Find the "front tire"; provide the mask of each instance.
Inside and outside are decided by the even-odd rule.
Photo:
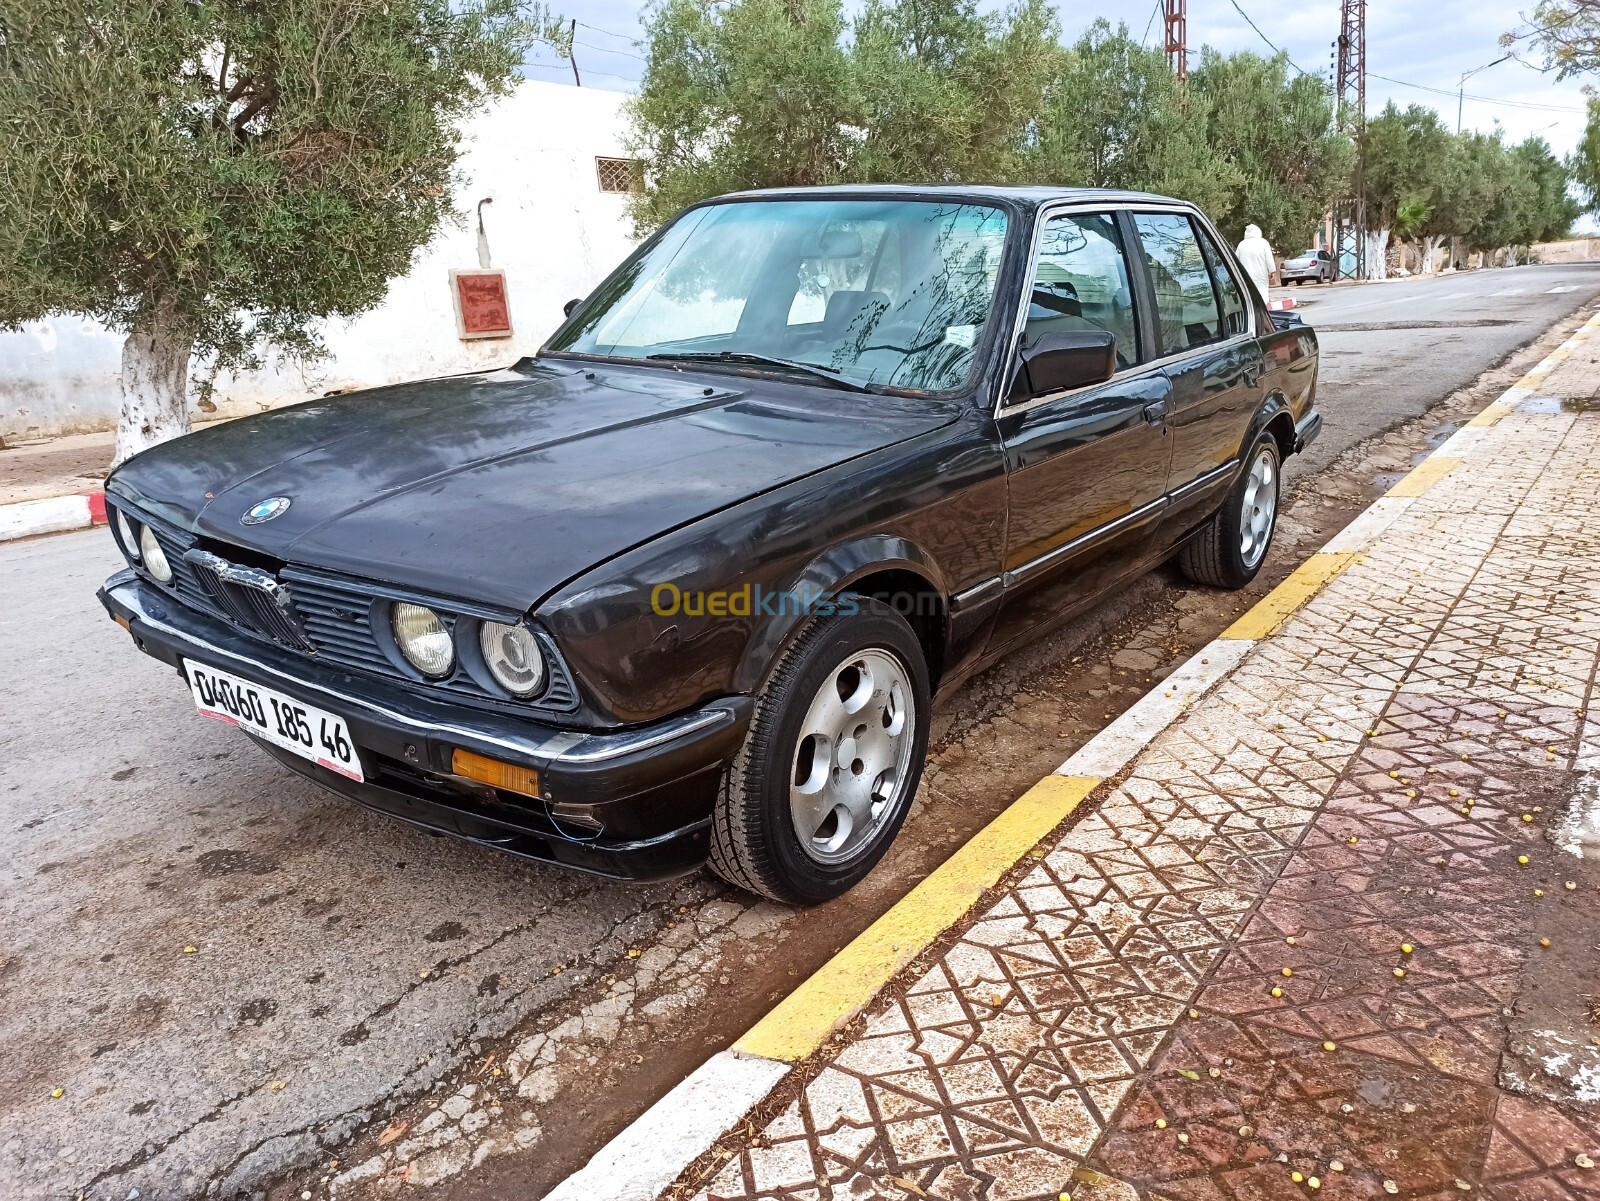
[[[724,774],[711,826],[709,865],[717,875],[741,888],[783,902],[806,906],[837,897],[861,880],[884,855],[904,820],[921,776],[926,751],[931,703],[928,673],[921,647],[907,621],[882,601],[851,597],[859,611],[814,618],[788,649],[759,695],[743,746]]]
[[[1280,456],[1277,442],[1270,433],[1262,433],[1244,458],[1245,466],[1222,507],[1182,548],[1177,559],[1182,572],[1194,582],[1234,590],[1244,587],[1254,579],[1265,560],[1275,531],[1280,481]]]

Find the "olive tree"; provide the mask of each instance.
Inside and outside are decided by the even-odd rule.
[[[1059,55],[1056,20],[1045,0],[1019,0],[1004,12],[982,14],[974,0],[868,0],[849,18],[840,0],[657,0],[646,14],[647,67],[639,92],[628,104],[633,126],[632,148],[647,163],[646,184],[631,207],[637,231],[646,233],[688,204],[718,193],[755,187],[901,181],[1021,181],[1030,122]]]
[[[1332,93],[1323,80],[1304,73],[1290,79],[1287,54],[1266,58],[1246,52],[1224,55],[1208,47],[1203,50],[1199,68],[1190,75],[1190,86],[1206,97],[1208,113],[1207,141],[1215,151],[1241,172],[1244,180],[1228,205],[1212,212],[1222,232],[1236,241],[1250,222],[1260,226],[1268,240],[1290,254],[1309,244],[1321,216],[1348,187],[1355,156],[1353,143],[1336,127]]]
[[[1181,86],[1161,51],[1140,45],[1125,25],[1114,26],[1100,18],[1070,47],[1061,68],[1050,84],[1039,120],[1031,162],[1038,182],[1134,189],[1174,195],[1198,203],[1208,211],[1228,211],[1244,181],[1243,172],[1214,149],[1207,136],[1211,100],[1203,90]]]
[[[125,333],[116,461],[188,429],[187,382],[196,355],[216,366],[251,365],[267,343],[301,354],[317,352],[316,318],[352,315],[372,307],[451,212],[460,118],[509,88],[530,44],[562,37],[548,11],[512,0],[116,0],[0,0],[0,193],[0,328],[63,313],[86,313]]]

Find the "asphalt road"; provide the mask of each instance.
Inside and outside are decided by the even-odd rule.
[[[1305,455],[1291,461],[1285,474],[1292,479],[1320,470],[1356,441],[1417,414],[1529,340],[1600,291],[1600,263],[1511,268],[1394,280],[1375,285],[1307,286],[1273,290],[1273,297],[1292,296],[1302,317],[1317,330],[1322,350],[1319,395],[1325,422],[1323,433]]]
[[[119,564],[109,537],[96,530],[0,547],[0,998],[0,1196],[180,1197],[250,1195],[291,1167],[324,1161],[343,1137],[383,1119],[396,1101],[423,1098],[496,1039],[584,1009],[631,947],[720,930],[689,984],[663,975],[665,997],[703,997],[737,970],[756,1009],[793,983],[790,958],[759,950],[776,917],[703,876],[652,888],[628,888],[488,854],[367,813],[287,773],[234,731],[197,717],[179,679],[134,650],[94,602],[94,587]],[[1600,291],[1600,265],[1524,268],[1369,287],[1293,290],[1323,340],[1325,434],[1294,470],[1319,471],[1343,448],[1438,401]],[[673,1023],[669,1006],[655,1030],[655,1074],[629,1087],[630,1105],[702,1058],[719,1031]],[[896,859],[856,900],[857,910],[888,904],[940,850],[930,838],[923,860]],[[601,1035],[588,1060],[597,1079],[610,1079]],[[1015,714],[1014,737],[1028,738],[1026,715]]]

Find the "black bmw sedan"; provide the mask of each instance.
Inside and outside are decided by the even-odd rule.
[[[660,878],[701,864],[765,896],[803,904],[836,896],[868,873],[902,826],[920,777],[933,704],[976,671],[1170,556],[1201,584],[1239,588],[1259,571],[1273,537],[1282,462],[1316,435],[1316,336],[1294,318],[1270,313],[1207,218],[1190,204],[1148,195],[1088,190],[884,186],[770,191],[721,197],[690,208],[644,244],[568,316],[538,354],[506,368],[313,401],[207,429],[131,458],[107,481],[113,532],[129,565],[106,582],[100,599],[140,649],[175,668],[202,714],[236,725],[284,764],[346,797],[414,823],[502,850],[625,879]]]

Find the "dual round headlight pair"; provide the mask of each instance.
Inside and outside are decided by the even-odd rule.
[[[142,562],[149,574],[161,584],[171,583],[173,576],[172,569],[161,546],[149,526],[142,526],[130,520],[119,508],[115,511],[119,538],[126,553],[136,562]]]
[[[543,652],[535,636],[524,626],[485,620],[479,623],[478,646],[484,665],[497,683],[513,696],[524,698],[532,696],[543,687],[546,671]],[[455,646],[450,632],[437,612],[427,606],[399,601],[392,606],[391,623],[396,643],[406,659],[424,675],[437,679],[448,675],[455,663]]]

